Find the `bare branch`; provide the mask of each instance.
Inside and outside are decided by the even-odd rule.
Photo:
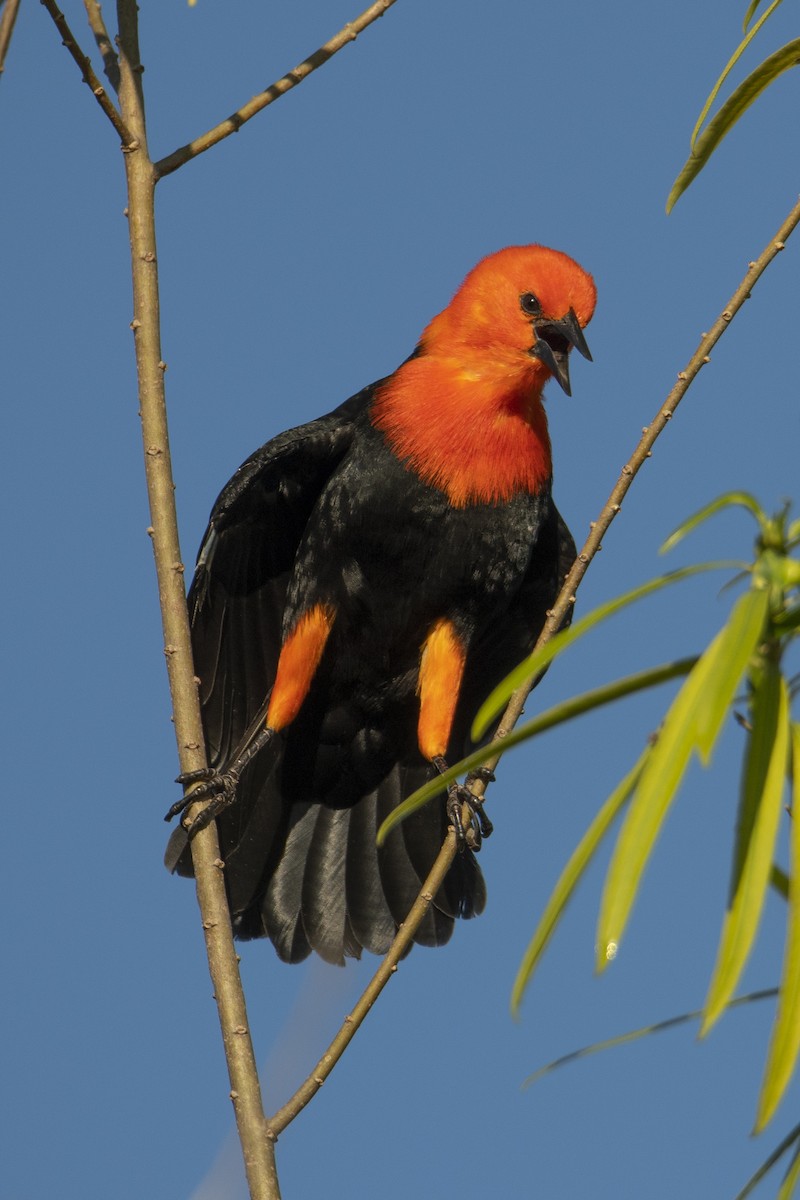
[[[119,62],[102,15],[101,6],[97,0],[84,0],[89,24],[104,63],[104,72],[115,92],[119,94],[120,80]]]
[[[339,1032],[310,1075],[290,1099],[268,1122],[269,1134],[276,1138],[294,1119],[317,1093],[339,1060],[406,952],[434,897],[440,888],[457,852],[455,831],[451,828],[440,852],[407,918],[399,929],[390,949],[354,1008],[346,1018]],[[464,813],[464,821],[468,822],[469,814],[467,809]]]
[[[710,360],[710,352],[749,296],[754,285],[779,252],[800,221],[800,204],[799,200],[778,231],[757,260],[750,263],[746,275],[709,332],[703,334],[700,343],[649,427],[645,427],[638,445],[626,464],[565,581],[536,644],[536,649],[546,644],[560,628],[565,616],[574,603],[577,590],[638,471],[651,454],[652,448],[702,367]],[[283,1107],[269,1121],[270,1133],[277,1137],[313,1097],[333,1070],[380,993],[394,972],[456,855],[455,835],[451,829],[421,893],[375,975],[312,1073]],[[513,694],[495,734],[496,741],[506,737],[516,725],[532,686],[533,680]],[[471,788],[479,796],[484,795],[487,785],[478,778]],[[493,772],[502,756],[498,753],[485,764]],[[468,823],[469,814],[465,807],[463,818]]]
[[[146,475],[166,655],[181,768],[187,771],[205,766],[204,742],[193,663],[171,468],[160,335],[158,272],[154,206],[155,173],[147,148],[139,53],[136,0],[118,0],[121,110],[132,134],[124,157],[127,177],[134,309],[133,323]],[[258,1077],[232,933],[216,830],[212,824],[192,840],[192,855],[208,959],[219,1015],[235,1113],[251,1197],[255,1200],[280,1200],[272,1140],[267,1135]]]
[[[0,5],[3,9],[0,19],[0,75],[2,75],[19,7],[20,0],[4,0],[0,0]]]
[[[158,178],[166,176],[241,128],[248,121],[267,106],[303,81],[310,74],[325,63],[347,44],[355,39],[367,27],[382,16],[396,0],[378,0],[295,68],[262,92],[258,94],[230,116],[209,131],[154,164]]]
[[[134,137],[94,72],[90,61],[80,48],[70,29],[64,16],[53,0],[40,0],[52,18],[61,35],[63,44],[71,54],[81,71],[83,80],[88,85],[103,111],[119,135],[123,149],[128,151],[136,149],[137,145]]]

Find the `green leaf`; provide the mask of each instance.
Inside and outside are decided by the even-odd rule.
[[[791,1200],[800,1177],[800,1147],[795,1149],[790,1165],[785,1175],[777,1195],[776,1200]]]
[[[546,1075],[581,1058],[610,1049],[614,1049],[654,1034],[660,1033],[701,1018],[703,1014],[702,1009],[686,1013],[585,1046],[560,1057],[539,1068],[524,1080],[522,1084],[523,1089],[529,1087]],[[737,997],[729,1003],[729,1008],[732,1009],[765,999],[774,999],[777,994],[777,988],[770,988]]]
[[[599,606],[567,628],[560,631],[540,649],[535,651],[509,674],[491,693],[481,706],[474,720],[471,732],[472,740],[476,742],[482,738],[494,719],[501,714],[513,693],[545,669],[555,657],[575,641],[601,622],[630,604],[669,585],[702,572],[723,569],[741,568],[742,563],[725,560],[692,565],[669,572],[631,590]]]
[[[754,691],[752,705],[752,728],[746,749],[730,898],[724,921],[716,962],[705,1004],[705,1018],[699,1036],[705,1036],[724,1010],[749,956],[757,930],[769,881],[780,814],[789,742],[789,701],[786,683],[775,662],[767,659]]]
[[[721,87],[731,70],[752,40],[768,18],[782,2],[782,0],[773,0],[773,2],[735,50],[713,88],[704,105],[691,136],[691,148],[695,149],[698,133]],[[745,20],[745,33],[750,20]],[[752,11],[749,15],[755,12],[755,8],[751,5]]]
[[[720,729],[732,704],[744,671],[762,636],[768,612],[769,598],[767,591],[752,589],[739,598],[733,608],[729,619],[721,634],[707,651],[708,659],[706,666],[709,676],[702,702],[697,709],[696,746],[701,762],[707,766]]]
[[[762,0],[751,0],[748,6],[743,22],[743,32],[746,32],[751,19],[757,10]]]
[[[773,1116],[793,1072],[800,1049],[800,1022],[797,1017],[800,1010],[800,724],[792,723],[791,736],[793,770],[791,838],[791,869],[789,885],[789,905],[783,967],[778,1005],[759,1100],[755,1132],[760,1132]]]
[[[746,1200],[771,1169],[790,1148],[800,1142],[800,1125],[798,1123],[771,1153],[748,1181],[744,1188],[738,1193],[734,1200]]]
[[[691,657],[648,669],[579,695],[550,708],[525,725],[475,751],[449,768],[447,772],[437,775],[410,796],[387,816],[377,832],[377,844],[382,845],[388,833],[413,812],[427,803],[463,774],[481,765],[519,744],[568,720],[609,703],[687,674],[697,662],[697,658]]]
[[[523,994],[552,936],[580,879],[618,813],[629,798],[637,782],[649,751],[648,747],[631,770],[603,804],[575,849],[551,893],[520,966],[512,989],[511,1009],[514,1016],[518,1016]]]
[[[764,524],[767,518],[762,508],[751,494],[743,491],[731,491],[721,495],[703,507],[680,524],[660,547],[659,553],[665,553],[672,549],[688,534],[713,515],[727,507],[734,506],[741,506],[746,508],[754,514],[761,528]]]
[[[693,150],[672,187],[666,207],[668,214],[677,200],[705,165],[713,152],[745,111],[780,74],[800,63],[800,39],[795,39],[768,57],[732,94],[700,135]]]
[[[789,1164],[789,1169],[783,1177],[783,1181],[777,1193],[776,1200],[792,1200],[792,1196],[800,1178],[800,1147],[795,1151]]]
[[[596,968],[601,971],[615,957],[645,867],[694,750],[706,763],[749,659],[762,633],[768,600],[765,592],[752,590],[739,598],[725,627],[717,635],[689,675],[669,709],[657,739],[648,756],[636,791],[619,835],[605,883],[598,923]]]

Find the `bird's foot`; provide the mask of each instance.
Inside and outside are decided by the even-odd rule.
[[[180,814],[197,801],[208,800],[207,804],[193,820],[182,822],[190,838],[207,826],[225,809],[236,802],[237,787],[244,768],[273,737],[274,731],[268,727],[262,727],[257,734],[225,769],[205,768],[180,774],[175,781],[185,787],[194,784],[199,785],[172,805],[165,817],[167,822]]]
[[[181,820],[190,838],[204,828],[226,808],[235,803],[240,771],[233,766],[225,771],[209,768],[183,773],[177,777],[176,782],[184,786],[200,784],[172,805],[165,817],[168,822],[180,814],[197,801],[208,800],[207,804],[192,821]]]
[[[488,838],[493,830],[493,825],[484,811],[483,797],[476,795],[471,786],[479,780],[484,784],[494,780],[494,774],[487,768],[479,768],[467,776],[464,783],[453,782],[448,787],[446,810],[449,821],[455,831],[457,845],[460,852],[467,848],[476,852],[480,850],[483,839]],[[440,756],[432,761],[437,770],[443,774],[448,768],[446,760]],[[465,829],[462,813],[465,804],[469,811],[470,817]]]

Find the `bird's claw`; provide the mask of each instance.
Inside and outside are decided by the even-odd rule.
[[[469,773],[463,785],[456,782],[449,784],[446,806],[447,817],[455,832],[457,845],[460,852],[467,848],[478,852],[484,838],[488,838],[493,830],[493,825],[484,811],[483,798],[472,792],[471,783],[479,781],[485,784],[494,780],[494,774],[487,768],[483,767]],[[433,759],[435,768],[443,773],[448,769],[446,761],[442,758]],[[462,814],[464,804],[469,809],[470,819],[465,829]]]
[[[200,770],[183,773],[176,778],[176,782],[185,786],[197,783],[199,785],[172,805],[165,817],[167,822],[180,814],[197,801],[208,800],[206,806],[189,822],[181,820],[190,838],[194,837],[200,830],[208,826],[220,812],[235,802],[237,785],[239,780],[239,772],[232,770],[221,772],[213,768],[205,768]]]
[[[463,785],[455,783],[448,788],[447,811],[448,818],[455,830],[459,850],[469,848],[477,852],[481,847],[483,839],[488,838],[493,831],[493,825],[485,812],[482,798],[475,795],[470,788],[468,779]],[[465,804],[471,815],[466,829],[463,822],[462,811]]]

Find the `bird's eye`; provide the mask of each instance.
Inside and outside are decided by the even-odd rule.
[[[532,316],[538,316],[542,314],[541,306],[537,298],[533,293],[528,292],[520,295],[520,307],[525,314]]]

